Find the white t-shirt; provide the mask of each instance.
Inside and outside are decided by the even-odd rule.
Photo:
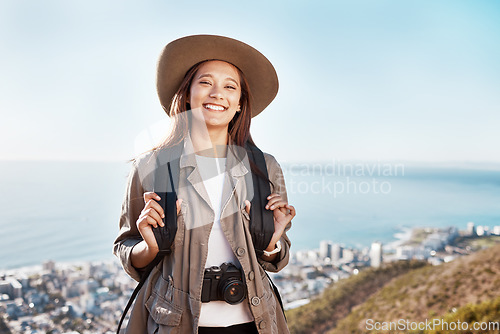
[[[225,236],[221,226],[220,220],[222,208],[222,194],[225,177],[226,163],[226,158],[213,158],[196,155],[197,164],[206,190],[209,196],[215,219],[209,238],[208,245],[208,255],[205,267],[218,266],[225,262],[229,262],[241,268],[240,264],[232,250]],[[207,303],[202,303],[199,326],[208,327],[225,327],[237,324],[254,321],[247,301],[234,305],[229,304],[224,301],[211,301]]]

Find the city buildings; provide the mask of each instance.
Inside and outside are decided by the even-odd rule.
[[[383,258],[383,254],[382,243],[380,242],[375,242],[371,244],[370,255],[370,266],[373,267],[377,268],[381,266],[382,264]]]
[[[85,263],[68,265],[48,261],[37,267],[12,270],[0,274],[0,320],[7,324],[13,333],[45,333],[50,330],[52,334],[77,332],[82,333],[114,333],[118,321],[130,295],[137,283],[127,276],[117,261]],[[381,242],[373,242],[370,248],[364,249],[349,248],[326,240],[320,242],[318,249],[292,252],[289,265],[277,274],[269,274],[280,290],[285,308],[292,308],[308,303],[310,299],[322,293],[326,287],[340,280],[356,274],[365,268],[382,266],[384,262],[414,259],[426,260],[435,265],[450,261],[459,256],[468,254],[472,251],[455,243],[458,237],[480,240],[491,235],[500,235],[500,226],[482,229],[469,222],[466,231],[459,232],[455,227],[443,228],[424,228],[414,229],[407,239],[401,241],[396,245],[383,246]],[[477,229],[478,233],[470,234]]]

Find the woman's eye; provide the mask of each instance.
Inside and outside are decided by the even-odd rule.
[[[231,89],[236,90],[236,87],[232,86],[227,86],[225,87]]]
[[[206,81],[200,81],[200,84],[209,85],[210,85],[210,82]]]

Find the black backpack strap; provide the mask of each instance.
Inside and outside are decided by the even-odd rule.
[[[154,267],[160,263],[164,256],[170,254],[177,230],[177,211],[176,202],[177,200],[176,185],[173,174],[175,175],[178,182],[179,168],[179,160],[167,161],[162,163],[161,159],[157,155],[154,182],[154,191],[159,195],[161,199],[159,203],[164,210],[165,214],[163,221],[165,225],[164,227],[159,226],[152,229],[159,247],[159,251],[155,258],[141,272],[141,280],[133,292],[121,316],[116,333],[119,334],[123,322],[131,306]],[[180,144],[173,148],[174,154],[180,149]],[[166,179],[167,171],[169,177]]]
[[[175,237],[177,230],[177,209],[176,204],[177,198],[177,194],[175,190],[175,186],[172,174],[172,167],[170,167],[176,163],[167,162],[165,171],[165,165],[159,165],[156,170],[155,181],[155,193],[159,195],[160,197],[159,203],[164,210],[165,216],[163,219],[164,227],[159,226],[152,229],[160,251],[166,252],[165,255],[170,253]],[[169,177],[165,178],[167,174]]]
[[[250,218],[250,228],[255,250],[258,257],[262,256],[264,248],[265,250],[270,242],[274,233],[274,218],[271,210],[266,210],[265,207],[268,201],[267,197],[271,192],[269,182],[254,174],[253,173],[254,196],[251,203]],[[249,157],[257,166],[264,175],[268,178],[268,173],[263,152],[257,147],[253,145],[247,144],[247,150]],[[278,289],[264,268],[264,271],[272,287],[280,305],[286,322],[286,317],[281,297]]]
[[[264,209],[268,202],[267,198],[271,193],[269,182],[254,173],[252,178],[253,182],[254,195],[251,202],[250,219],[250,230],[255,250],[258,257],[262,256],[265,249],[266,249],[270,242],[274,233],[274,221],[272,211]],[[268,175],[265,159],[263,152],[257,147],[248,143],[247,146],[247,151],[249,159],[254,162],[267,179]]]

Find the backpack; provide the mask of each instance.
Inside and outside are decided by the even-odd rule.
[[[170,254],[177,230],[177,210],[176,206],[177,196],[176,190],[179,182],[179,158],[182,152],[183,142],[168,148],[166,164],[161,162],[157,154],[156,159],[156,165],[154,179],[154,190],[161,198],[158,202],[163,208],[165,215],[163,227],[159,226],[152,230],[159,247],[159,252],[149,265],[144,268],[141,273],[141,279],[131,296],[122,314],[116,334],[119,334],[121,326],[134,300],[155,266],[159,264],[164,257]],[[273,213],[269,210],[264,210],[267,203],[267,196],[271,193],[269,183],[252,172],[254,195],[251,202],[250,219],[250,230],[257,258],[261,256],[269,244],[274,232],[274,222]],[[264,154],[257,146],[247,143],[245,149],[250,160],[254,162],[267,179],[268,175]],[[279,291],[265,270],[264,271],[270,282],[284,314],[284,310]]]

